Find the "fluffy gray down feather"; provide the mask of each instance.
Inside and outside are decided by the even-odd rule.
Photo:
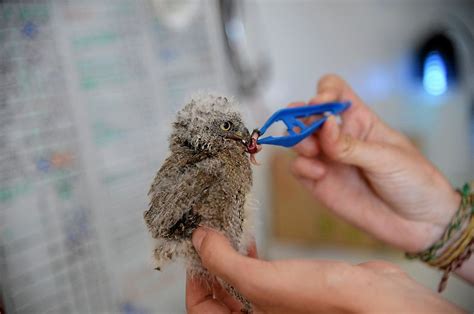
[[[156,269],[160,270],[165,264],[178,258],[185,259],[189,276],[202,276],[206,280],[218,280],[230,293],[243,302],[245,311],[251,311],[250,303],[238,293],[235,289],[218,278],[213,278],[202,266],[200,260],[191,243],[191,235],[198,225],[207,226],[217,230],[227,236],[234,248],[245,254],[252,236],[250,211],[246,203],[252,184],[252,172],[245,144],[251,137],[245,126],[233,100],[225,97],[210,95],[200,95],[192,99],[177,115],[170,138],[170,155],[166,159],[154,179],[149,192],[150,200],[149,208],[144,214],[145,222],[156,243],[153,254],[156,264]]]

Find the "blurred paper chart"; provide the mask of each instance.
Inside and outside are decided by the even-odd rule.
[[[142,213],[146,208],[148,187],[167,150],[168,127],[174,114],[187,95],[198,89],[227,91],[221,47],[213,1],[203,1],[186,23],[174,28],[162,21],[163,15],[153,11],[161,7],[146,1],[72,1],[25,1],[0,4],[0,286],[3,300],[8,313],[89,313],[116,312],[135,313],[184,311],[184,276],[181,267],[173,266],[161,273],[152,270],[149,238],[142,220]]]

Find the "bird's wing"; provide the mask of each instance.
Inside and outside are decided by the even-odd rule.
[[[209,188],[215,180],[216,176],[207,172],[203,168],[197,167],[193,160],[188,159],[187,162],[175,155],[171,155],[165,162],[157,174],[149,192],[151,198],[149,210],[145,211],[144,218],[149,230],[154,238],[182,239],[191,236],[192,231],[196,228],[200,221],[200,217],[197,212],[197,208],[208,196],[208,192]]]

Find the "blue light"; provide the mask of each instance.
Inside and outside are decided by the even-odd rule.
[[[427,93],[432,95],[437,96],[441,95],[446,92],[447,88],[447,75],[446,66],[444,61],[441,55],[437,51],[433,51],[428,54],[425,60],[423,70],[423,86]]]

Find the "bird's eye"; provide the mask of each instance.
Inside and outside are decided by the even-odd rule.
[[[220,127],[221,129],[225,131],[231,130],[230,129],[232,125],[232,123],[228,121],[225,122],[220,125]]]

